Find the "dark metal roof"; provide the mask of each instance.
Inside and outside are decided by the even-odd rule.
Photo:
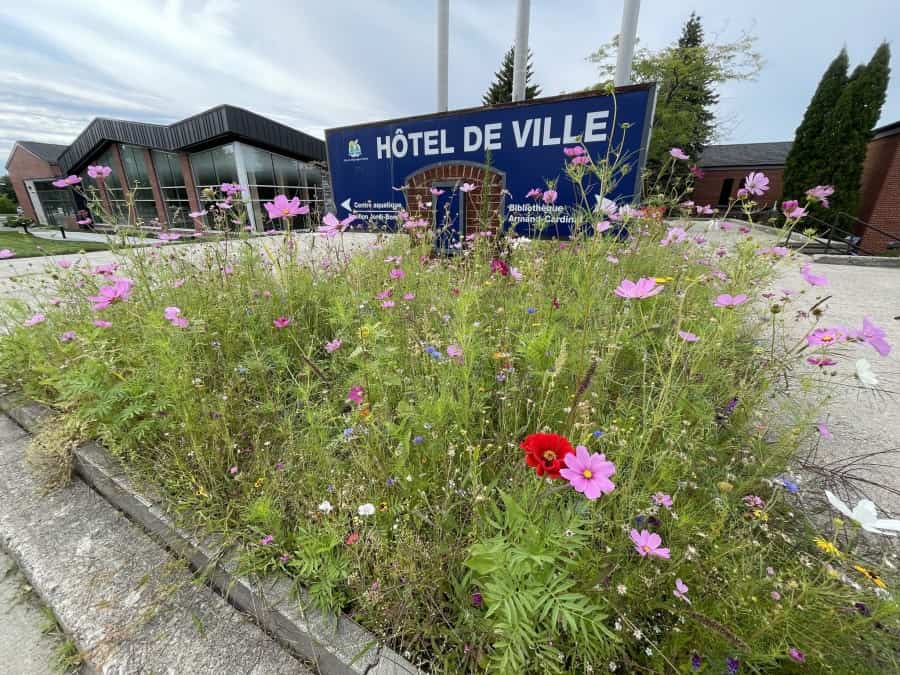
[[[228,105],[222,105],[167,126],[155,124],[102,118],[95,118],[75,140],[59,157],[60,165],[66,173],[79,168],[108,143],[117,142],[169,151],[195,150],[232,139],[242,140],[279,153],[306,160],[324,160],[326,155],[324,141],[244,109]]]
[[[50,163],[56,163],[60,155],[66,150],[68,146],[64,145],[27,141],[16,141],[16,143],[38,157]]]
[[[872,138],[874,139],[892,136],[900,133],[900,121],[896,121],[896,122],[877,128],[872,131]]]
[[[790,141],[781,142],[717,145],[708,146],[703,151],[699,163],[700,167],[707,168],[783,166],[787,156],[794,142]]]

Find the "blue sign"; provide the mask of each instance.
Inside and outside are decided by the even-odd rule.
[[[653,84],[619,88],[615,95],[596,93],[569,95],[325,130],[328,162],[338,217],[343,218],[352,212],[371,227],[398,228],[397,213],[404,209],[417,218],[428,212],[439,221],[437,209],[448,200],[441,196],[448,191],[461,197],[453,203],[455,232],[473,232],[472,208],[467,209],[464,203],[483,204],[481,195],[489,195],[490,210],[500,213],[504,225],[528,236],[536,236],[535,223],[543,225],[543,236],[568,236],[572,219],[570,207],[587,205],[583,196],[565,174],[565,148],[582,145],[596,162],[611,152],[629,165],[609,194],[598,195],[598,184],[592,176],[585,179],[590,207],[599,196],[627,203],[637,197],[650,131],[655,91]],[[546,189],[549,183],[557,193],[555,201],[526,196],[534,188]]]

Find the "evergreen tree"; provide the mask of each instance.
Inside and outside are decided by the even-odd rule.
[[[688,71],[692,76],[684,82],[680,96],[682,106],[691,113],[690,126],[683,148],[691,157],[699,157],[703,149],[713,139],[715,116],[713,110],[720,99],[714,88],[711,70],[705,63],[708,55],[704,48],[704,34],[700,17],[692,12],[682,31],[678,44],[681,59],[688,67]]]
[[[801,123],[796,130],[793,145],[787,157],[784,175],[784,197],[801,199],[805,191],[813,186],[829,182],[830,170],[836,149],[828,147],[824,140],[829,120],[841,95],[847,87],[849,62],[846,50],[843,48],[824,73],[808,106]]]
[[[512,102],[512,95],[514,71],[514,47],[511,47],[504,56],[500,68],[495,74],[493,82],[483,98],[484,105]],[[539,85],[529,84],[533,75],[531,50],[529,49],[526,65],[525,88],[525,100],[532,99],[540,95],[541,91]]]
[[[881,43],[867,65],[857,67],[849,80],[831,114],[822,140],[823,149],[831,159],[827,173],[827,182],[836,186],[831,206],[834,212],[847,214],[854,217],[858,215],[862,174],[868,145],[872,135],[872,130],[877,123],[885,100],[890,71],[890,50],[887,43]],[[845,218],[841,223],[842,228],[852,227],[851,221]]]

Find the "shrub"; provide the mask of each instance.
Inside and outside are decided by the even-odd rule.
[[[59,298],[32,317],[21,307],[8,317],[17,326],[1,340],[0,373],[7,381],[58,407],[145,478],[162,487],[172,507],[187,521],[240,542],[244,573],[288,575],[306,586],[318,606],[347,612],[432,672],[549,672],[713,670],[787,671],[803,660],[816,671],[887,672],[896,669],[897,610],[854,531],[802,515],[812,485],[796,493],[788,462],[814,427],[811,414],[769,408],[787,371],[810,352],[786,344],[780,319],[804,296],[762,295],[780,253],[767,254],[750,235],[728,250],[625,208],[619,237],[580,231],[568,242],[475,236],[459,257],[434,257],[428,236],[377,238],[368,252],[350,257],[344,247],[355,235],[309,239],[236,240],[199,250],[125,251],[121,268],[60,270]],[[843,344],[868,338],[844,334]]]

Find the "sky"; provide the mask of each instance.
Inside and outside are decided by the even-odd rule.
[[[55,0],[0,2],[0,127],[0,157],[5,161],[16,139],[69,144],[95,116],[168,123],[224,103],[241,106],[322,138],[324,128],[425,113],[435,109],[435,0],[97,0],[70,2]],[[756,81],[727,84],[720,90],[718,142],[756,142],[791,139],[822,73],[843,45],[848,51],[852,66],[868,60],[882,39],[892,43],[895,72],[879,124],[900,120],[900,13],[895,0],[767,0],[728,3],[719,0],[643,0],[638,27],[639,45],[657,49],[675,40],[692,10],[701,16],[708,40],[734,40],[744,31],[754,34],[766,65]],[[532,0],[530,41],[536,81],[547,95],[579,91],[597,82],[596,68],[585,57],[618,32],[623,0]],[[449,108],[478,106],[514,36],[516,0],[450,0],[450,39]]]

